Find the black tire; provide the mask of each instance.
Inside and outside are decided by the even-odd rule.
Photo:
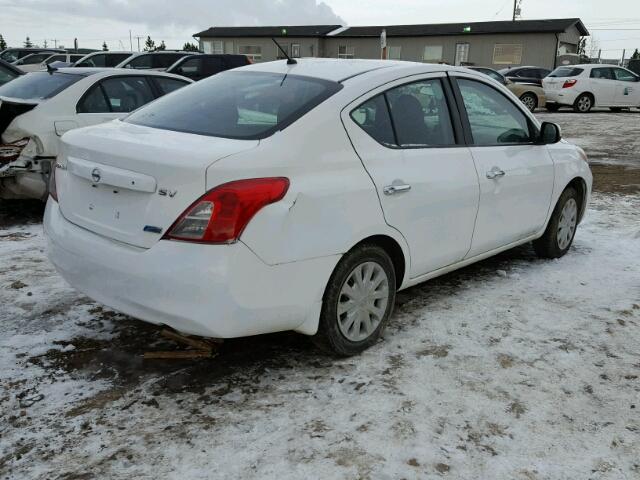
[[[312,336],[312,341],[322,350],[328,353],[340,356],[352,356],[360,353],[376,343],[386,325],[394,307],[396,288],[396,275],[392,260],[383,248],[373,244],[362,244],[344,255],[332,274],[325,290],[317,335]],[[388,287],[387,304],[381,320],[375,329],[367,337],[360,341],[354,341],[349,339],[343,334],[339,325],[338,312],[338,305],[341,299],[341,294],[343,287],[357,267],[370,262],[377,264],[385,274]]]
[[[559,258],[565,255],[572,245],[577,226],[581,208],[581,201],[576,190],[572,187],[568,187],[562,194],[559,199],[554,210],[546,230],[542,237],[533,242],[533,247],[537,255],[541,258],[546,258],[550,259]],[[574,228],[567,246],[560,245],[558,240],[559,226],[563,210],[566,204],[572,200],[575,202],[577,208]]]
[[[534,93],[528,92],[520,96],[520,101],[526,106],[529,111],[534,112],[536,109],[538,105],[538,98]]]
[[[573,108],[575,112],[580,113],[586,113],[590,112],[594,105],[594,99],[592,95],[587,93],[584,93],[577,98],[574,103]]]
[[[547,104],[546,106],[546,110],[550,112],[556,112],[560,109],[560,105],[554,104]]]

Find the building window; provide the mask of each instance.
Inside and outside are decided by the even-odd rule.
[[[399,46],[388,46],[387,53],[387,58],[391,60],[400,60],[401,58],[401,47]]]
[[[468,64],[469,53],[470,45],[469,43],[457,43],[456,46],[455,65],[460,66]]]
[[[443,46],[439,45],[428,45],[424,47],[424,48],[422,61],[428,63],[438,63],[442,62],[443,58]]]
[[[352,47],[348,47],[345,45],[340,45],[338,48],[338,58],[349,59],[353,59],[355,55],[354,52],[354,48]]]
[[[495,44],[493,56],[493,64],[500,65],[516,65],[521,64],[523,47],[522,44]]]
[[[223,54],[224,52],[224,41],[214,40],[212,43],[212,53],[215,54]]]
[[[262,57],[262,50],[261,46],[239,46],[239,50],[238,53],[247,57],[253,62],[257,62],[261,61]]]
[[[291,56],[294,58],[300,58],[300,44],[292,44],[291,47]]]

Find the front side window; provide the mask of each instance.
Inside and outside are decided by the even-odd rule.
[[[381,94],[369,100],[361,105],[351,112],[351,117],[367,134],[380,143],[386,146],[395,146],[396,142],[384,94]]]
[[[187,76],[190,78],[202,76],[203,75],[202,68],[202,59],[198,58],[193,58],[185,60],[176,70],[179,74]]]
[[[615,78],[620,81],[632,82],[636,82],[638,81],[638,77],[629,71],[621,68],[615,68],[614,71]]]
[[[185,54],[157,53],[159,54],[151,55],[152,64],[152,68],[157,69],[167,69],[183,57],[187,55]]]
[[[345,45],[340,45],[338,48],[338,58],[347,59],[353,59],[355,55],[354,53],[354,49],[353,47],[349,47]]]
[[[0,96],[26,100],[38,100],[51,98],[85,77],[81,75],[57,72],[51,74],[47,72],[34,72],[27,75],[23,75],[11,82],[0,87]]]
[[[8,69],[7,69],[2,65],[0,65],[0,86],[5,84],[17,77],[18,75],[12,71]]]
[[[262,48],[259,46],[239,46],[239,52],[237,53],[244,55],[248,58],[253,62],[257,62],[261,61],[262,57]]]
[[[18,62],[17,63],[21,65],[33,65],[41,63],[51,56],[50,52],[47,54],[32,54],[26,57]]]
[[[287,75],[263,72],[240,72],[231,70],[208,78],[161,99],[129,116],[126,122],[162,129],[217,137],[241,139],[259,139],[267,137],[291,124],[342,88],[340,83],[292,74]]]
[[[115,113],[128,113],[154,100],[154,96],[146,79],[142,76],[134,77],[122,77],[112,78],[102,81],[102,87],[105,93],[111,111]]]
[[[443,45],[428,45],[424,47],[423,56],[423,62],[430,63],[438,63],[442,62],[443,58]]]
[[[0,59],[1,59],[9,63],[11,63],[17,60],[18,60],[19,56],[18,57],[18,52],[14,50],[7,50],[0,55]]]
[[[67,58],[66,55],[55,55],[48,58],[45,63],[48,65],[54,62],[65,62]]]
[[[500,65],[516,65],[521,64],[522,60],[523,47],[522,44],[495,44],[493,54],[493,64]]]
[[[506,144],[530,143],[532,139],[527,118],[523,112],[512,102],[499,92],[488,85],[480,82],[464,79],[457,79],[472,133],[474,145],[484,146]]]
[[[148,69],[152,68],[152,55],[142,55],[135,58],[130,61],[124,68],[143,69]]]
[[[614,76],[613,72],[611,68],[594,68],[591,72],[591,73],[590,77],[594,79],[614,80]]]

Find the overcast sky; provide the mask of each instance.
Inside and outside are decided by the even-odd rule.
[[[421,23],[464,22],[511,19],[513,0],[449,0],[445,2],[433,0],[185,0],[178,1],[148,0],[0,0],[0,32],[11,46],[21,46],[28,34],[34,43],[42,45],[46,38],[50,47],[54,39],[66,47],[72,46],[74,38],[78,38],[81,47],[98,48],[105,40],[111,50],[129,49],[129,29],[134,36],[133,45],[137,49],[136,37],[150,35],[158,43],[163,39],[169,48],[180,48],[187,41],[193,41],[191,34],[214,25],[267,25],[310,24],[379,25]],[[522,19],[581,17],[606,58],[620,57],[624,47],[629,51],[640,46],[640,0],[583,0],[568,2],[553,0],[523,0]]]

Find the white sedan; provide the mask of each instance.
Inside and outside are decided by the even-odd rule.
[[[126,314],[190,334],[226,338],[289,330],[311,335],[319,346],[341,355],[355,354],[375,343],[391,315],[397,291],[530,241],[540,257],[557,258],[568,252],[590,196],[592,177],[583,150],[562,140],[556,124],[540,123],[511,92],[483,74],[449,66],[387,61],[303,59],[292,66],[283,61],[260,64],[221,73],[146,106],[121,121],[72,131],[65,135],[44,218],[50,258],[65,280],[92,298]]]
[[[640,107],[640,76],[624,68],[613,65],[594,64],[559,67],[542,80],[546,101],[546,108],[550,111],[555,111],[564,106],[572,107],[576,112],[586,113],[595,107],[608,107],[613,111],[619,111],[623,108]]]
[[[51,72],[32,72],[0,87],[0,199],[21,198],[47,199],[47,184],[52,162],[58,154],[60,138],[65,132],[77,128],[106,122],[126,116],[132,111],[167,93],[193,82],[180,76],[156,72],[142,72],[111,69],[79,68],[66,68]]]

